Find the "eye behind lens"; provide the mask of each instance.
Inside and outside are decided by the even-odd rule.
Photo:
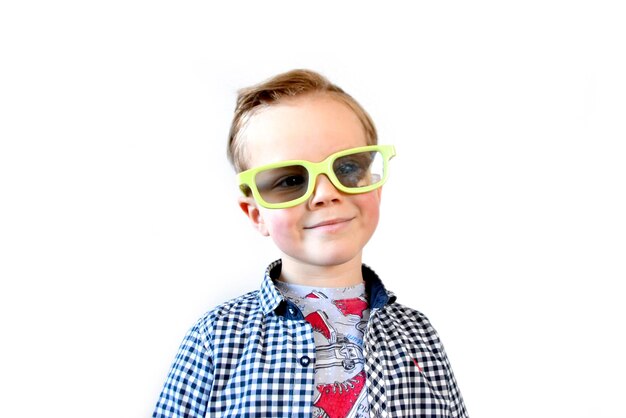
[[[262,198],[269,203],[282,203],[297,199],[305,194],[308,187],[308,173],[305,167],[297,165],[282,167],[264,170],[258,173],[255,178],[255,184]]]
[[[383,157],[381,153],[376,151],[372,152],[369,151],[352,154],[338,158],[333,164],[333,170],[338,180],[344,187],[351,188],[358,188],[365,187],[378,183],[383,177]]]

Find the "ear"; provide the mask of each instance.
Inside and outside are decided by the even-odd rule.
[[[251,197],[242,196],[238,198],[238,202],[239,206],[249,219],[251,222],[254,228],[258,230],[263,236],[269,236],[269,232],[265,223],[263,217],[255,200]]]

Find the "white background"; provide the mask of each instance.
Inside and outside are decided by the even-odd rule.
[[[383,194],[382,221],[364,256],[403,303],[425,312],[442,337],[472,417],[624,417],[625,336],[626,214],[626,15],[620,1],[478,1],[396,2],[179,2],[102,1],[3,2],[0,8],[0,319],[2,340],[0,362],[1,415],[5,417],[149,417],[183,334],[200,315],[217,304],[259,286],[265,266],[277,256],[270,241],[257,235],[237,208],[233,173],[225,159],[225,144],[237,89],[291,68],[310,68],[323,73],[362,103],[377,123],[381,143],[394,143],[399,151]]]

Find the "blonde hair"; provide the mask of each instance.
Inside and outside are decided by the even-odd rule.
[[[320,74],[310,70],[296,69],[275,76],[265,81],[253,86],[239,90],[233,119],[231,125],[228,142],[227,155],[229,160],[238,173],[247,169],[244,154],[244,142],[241,137],[242,132],[250,118],[259,110],[277,103],[282,99],[317,93],[326,93],[338,99],[350,107],[355,113],[361,122],[364,128],[368,145],[376,145],[378,140],[375,126],[371,118],[361,105],[353,98]]]

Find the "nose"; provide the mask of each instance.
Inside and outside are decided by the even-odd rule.
[[[341,199],[341,192],[335,188],[335,187],[326,175],[322,174],[317,177],[315,187],[312,195],[309,201],[311,207],[322,207],[332,203],[338,203]]]

